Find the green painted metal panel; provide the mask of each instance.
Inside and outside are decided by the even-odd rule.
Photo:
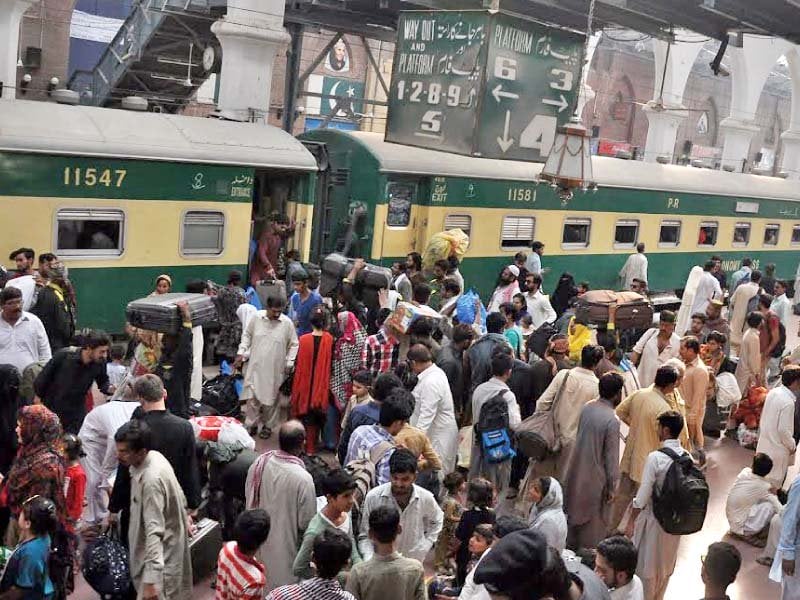
[[[558,126],[565,124],[574,112],[579,90],[584,36],[551,28],[502,13],[492,16],[485,80],[474,154],[485,157],[540,162],[544,162],[552,147]]]
[[[666,191],[601,187],[595,192],[579,192],[568,202],[562,201],[549,186],[522,182],[494,180],[436,177],[431,179],[434,183],[430,194],[422,203],[438,206],[489,208],[504,208],[540,210],[566,210],[580,212],[624,212],[628,213],[688,215],[738,217],[744,220],[759,218],[800,221],[800,210],[795,202],[777,200],[722,196],[703,194],[678,194]],[[757,204],[757,212],[737,212],[737,203]]]
[[[125,308],[128,302],[150,294],[154,288],[156,277],[163,273],[169,274],[173,281],[173,290],[180,292],[184,290],[187,282],[191,279],[211,280],[224,284],[231,269],[239,269],[246,275],[245,265],[227,265],[155,266],[148,267],[90,268],[70,267],[69,274],[76,290],[78,306],[78,326],[102,329],[110,333],[123,333],[125,323]]]
[[[386,137],[387,141],[432,148],[468,155],[474,151],[474,131],[477,125],[490,26],[488,13],[484,11],[440,11],[436,12],[411,11],[401,13],[391,82]]]
[[[255,171],[251,168],[149,161],[103,159],[99,158],[7,153],[0,153],[0,191],[3,195],[76,198],[95,198],[240,202],[251,203]]]
[[[568,120],[574,109],[580,83],[583,36],[552,28],[501,12],[477,11],[410,11],[401,13],[390,92],[386,139],[394,142],[477,156],[542,162],[551,149],[557,127]]]

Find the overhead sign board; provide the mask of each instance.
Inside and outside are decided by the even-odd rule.
[[[390,92],[386,141],[477,156],[543,162],[553,143],[557,127],[568,121],[574,109],[579,89],[583,36],[549,27],[500,12],[474,11],[412,11],[401,13]]]

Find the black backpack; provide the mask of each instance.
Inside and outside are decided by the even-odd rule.
[[[221,416],[226,416],[239,418],[241,414],[241,407],[238,393],[236,389],[236,384],[237,376],[221,374],[203,383],[202,388],[202,404],[206,405],[212,408]]]
[[[529,355],[533,352],[541,358],[544,358],[546,350],[547,350],[550,338],[554,335],[559,333],[559,329],[552,323],[544,323],[529,336],[526,349]]]
[[[513,444],[509,429],[509,422],[508,405],[505,398],[506,390],[501,390],[481,407],[477,423],[475,427],[475,434],[484,456],[491,463],[499,463],[512,459],[516,454],[513,448]]]
[[[674,535],[688,535],[701,530],[706,515],[709,497],[709,488],[705,478],[688,453],[680,455],[668,448],[658,449],[673,460],[667,472],[661,490],[653,492],[653,514],[665,532]]]

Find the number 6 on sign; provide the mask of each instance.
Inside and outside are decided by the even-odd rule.
[[[499,56],[495,58],[494,77],[506,80],[515,81],[516,79],[517,61],[514,59]]]
[[[526,148],[538,150],[541,155],[546,156],[550,151],[554,143],[558,122],[557,118],[553,116],[539,115],[535,115],[533,118],[521,133],[519,144],[521,148]]]
[[[420,129],[428,133],[441,133],[441,124],[442,111],[427,111],[422,118],[420,125]]]

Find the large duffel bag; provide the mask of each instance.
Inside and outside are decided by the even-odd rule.
[[[610,317],[610,309],[615,308],[614,324],[617,329],[626,329],[633,328],[648,329],[653,323],[653,309],[648,299],[636,292],[617,292],[609,290],[591,290],[579,298],[576,307],[576,320],[583,323],[603,326],[608,324]]]
[[[165,333],[178,333],[182,323],[183,319],[177,307],[178,302],[188,302],[193,327],[216,323],[218,320],[217,311],[211,297],[205,294],[187,293],[169,293],[165,294],[148,296],[128,303],[126,310],[126,317],[129,323],[135,327]]]

